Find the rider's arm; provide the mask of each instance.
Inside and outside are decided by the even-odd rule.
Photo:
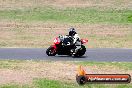
[[[73,38],[74,42],[73,40],[73,43],[76,43],[77,40],[80,39],[80,38],[78,34],[75,34]]]

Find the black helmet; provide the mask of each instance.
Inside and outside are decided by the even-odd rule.
[[[74,28],[70,28],[69,35],[69,36],[73,36],[77,33],[76,32]]]

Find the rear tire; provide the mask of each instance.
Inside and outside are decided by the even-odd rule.
[[[55,56],[56,54],[57,53],[55,48],[51,46],[46,50],[46,54],[49,56]]]
[[[86,49],[84,45],[81,45],[81,47],[74,56],[76,57],[80,57],[84,55],[86,51]]]

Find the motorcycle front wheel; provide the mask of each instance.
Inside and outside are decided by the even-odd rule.
[[[46,54],[49,56],[55,56],[56,54],[56,49],[54,47],[50,46],[46,51]]]

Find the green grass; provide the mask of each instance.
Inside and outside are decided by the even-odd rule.
[[[32,64],[36,63],[41,64],[42,62],[49,63],[53,63],[53,61],[49,61],[35,60],[0,60],[0,69],[6,69],[17,70],[24,69],[24,66],[23,65],[28,63]]]
[[[36,81],[35,79],[32,85],[20,85],[22,86],[18,85],[10,85],[12,84],[6,85],[1,85],[0,88],[112,88],[110,87],[117,88],[131,88],[132,86],[131,84],[88,84],[81,86],[76,83],[69,83],[55,80],[43,79],[37,79]]]
[[[0,88],[32,88],[28,85],[24,85],[12,84],[3,84],[5,85],[1,85]]]
[[[18,85],[12,85],[8,84],[10,85],[2,85],[0,88],[18,88]]]
[[[9,69],[21,69],[21,67],[19,65],[22,63],[26,63],[28,61],[24,60],[0,60],[0,68],[4,69],[2,68]]]
[[[96,62],[84,61],[86,62],[83,61],[79,62],[73,62],[79,65],[88,66],[96,66],[94,65],[102,67],[106,66],[110,66],[117,67],[121,69],[130,70],[132,70],[132,62]]]
[[[116,85],[112,84],[114,85],[110,84],[87,84],[83,86],[81,86],[76,83],[68,83],[54,80],[42,79],[38,79],[40,80],[36,80],[36,82],[37,88],[112,88],[110,87],[117,88],[131,88],[132,86],[131,84],[126,85],[128,84],[121,84],[123,85],[119,84],[114,84]]]
[[[88,61],[75,61],[77,62],[72,62],[73,64],[85,66],[96,66],[94,65],[102,67],[107,66],[111,66],[116,67],[127,70],[132,70],[132,62],[102,62]],[[13,69],[19,69],[17,70],[21,69],[21,64],[30,62],[31,63],[40,63],[44,61],[38,60],[0,60],[0,68]],[[44,62],[50,63],[53,61],[45,61]]]
[[[44,8],[35,8],[31,9],[17,10],[4,10],[0,11],[0,19],[14,20],[25,21],[41,21],[45,22],[49,21],[52,22],[75,23],[121,23],[125,24],[132,23],[132,10],[116,10],[114,9],[102,10],[95,8],[71,8],[61,9],[50,7],[46,7]]]
[[[42,79],[36,80],[36,83],[35,83],[38,88],[90,88],[95,87],[99,88],[100,87],[105,88],[105,86],[103,85],[88,85],[80,86],[76,83],[68,83],[54,80]]]

